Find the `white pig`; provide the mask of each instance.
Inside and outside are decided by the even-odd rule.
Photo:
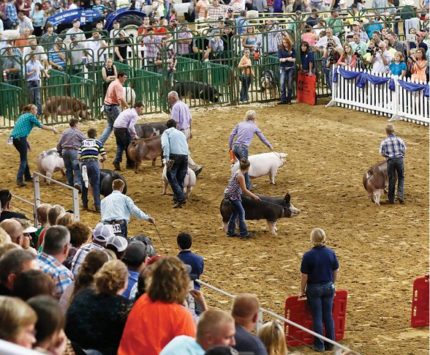
[[[184,192],[187,198],[189,197],[193,188],[196,184],[196,175],[194,171],[192,169],[188,168],[187,175],[185,176],[184,183]],[[166,193],[168,184],[169,184],[167,177],[167,168],[165,164],[163,170],[162,175],[162,179],[164,183],[163,194],[164,196]]]
[[[275,184],[275,177],[279,168],[285,163],[287,155],[286,153],[268,152],[270,153],[263,153],[249,156],[248,159],[250,163],[250,166],[248,174],[252,178],[260,177],[265,175],[269,175],[270,181],[273,184]],[[239,163],[238,161],[232,166],[231,171],[233,173],[239,169]]]
[[[130,107],[135,105],[136,100],[136,95],[134,89],[130,87],[123,87],[125,100]]]
[[[64,169],[64,163],[63,159],[58,152],[56,148],[52,148],[39,154],[38,159],[38,168],[40,173],[47,176],[47,177],[51,178],[55,171],[61,171],[64,177],[65,174]],[[47,180],[47,183],[50,184],[50,180]]]

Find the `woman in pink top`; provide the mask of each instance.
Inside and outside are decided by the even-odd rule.
[[[350,68],[355,68],[357,59],[355,54],[353,51],[351,46],[347,43],[344,46],[344,51],[342,55],[340,57],[337,63],[338,65]]]
[[[301,36],[301,40],[302,42],[306,42],[308,43],[310,47],[314,47],[316,45],[317,41],[317,36],[313,30],[311,26],[307,25],[305,27],[305,31]]]
[[[426,76],[427,62],[425,59],[425,54],[423,49],[419,47],[416,51],[415,55],[411,56],[412,62],[412,67],[411,71],[412,75],[411,77],[413,81],[417,81],[426,82]]]
[[[195,8],[195,12],[197,16],[198,19],[205,19],[207,16],[207,10],[209,5],[207,0],[199,0],[196,4]]]

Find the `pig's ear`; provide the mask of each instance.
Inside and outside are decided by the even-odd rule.
[[[288,204],[290,201],[290,194],[287,192],[284,198],[285,202]]]

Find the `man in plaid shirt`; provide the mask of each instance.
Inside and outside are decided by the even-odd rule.
[[[40,269],[47,274],[53,279],[55,286],[55,296],[59,299],[62,295],[67,287],[73,282],[73,273],[62,264],[66,259],[68,255],[70,247],[70,234],[67,228],[60,226],[51,226],[46,232],[44,240],[42,253],[37,256]]]
[[[176,70],[176,62],[177,64],[176,54],[173,45],[165,38],[163,38],[155,61],[158,73],[163,73],[164,65],[168,66],[167,67],[167,77],[170,82],[173,83],[173,74]]]
[[[380,149],[380,154],[387,159],[387,170],[389,182],[388,195],[388,201],[390,204],[394,204],[395,190],[396,176],[397,174],[398,184],[397,195],[400,203],[404,203],[404,165],[403,160],[406,150],[406,146],[403,140],[394,134],[394,126],[391,124],[387,124],[386,131],[387,137],[381,142]]]

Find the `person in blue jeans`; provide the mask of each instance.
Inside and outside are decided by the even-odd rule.
[[[236,227],[236,219],[239,223],[240,238],[247,239],[251,237],[251,233],[248,232],[245,220],[245,211],[242,204],[242,193],[249,196],[257,201],[262,199],[247,189],[245,182],[245,175],[248,171],[250,166],[249,160],[242,158],[240,161],[240,169],[233,173],[224,192],[224,197],[229,200],[232,206],[232,212],[228,224],[227,237],[234,237],[238,236],[235,231]]]
[[[335,252],[331,249],[325,246],[326,240],[326,235],[323,229],[319,228],[315,228],[311,231],[310,238],[313,248],[304,254],[301,264],[301,292],[300,297],[307,297],[307,301],[312,315],[313,323],[313,330],[317,333],[323,335],[331,340],[335,340],[335,328],[332,313],[335,290],[335,285],[339,264]],[[320,338],[314,337],[314,351],[321,352],[333,349],[333,344],[326,342],[325,344]],[[323,331],[323,325],[325,329],[325,334]]]
[[[284,37],[281,45],[278,50],[278,56],[280,64],[279,68],[280,72],[280,77],[281,99],[280,104],[291,104],[294,77],[295,69],[296,53],[293,47],[291,42],[288,37]]]
[[[31,104],[24,106],[22,114],[18,118],[10,135],[10,137],[14,146],[19,153],[20,157],[20,161],[16,181],[18,186],[22,187],[26,185],[24,181],[32,181],[32,176],[31,176],[27,158],[27,154],[29,149],[29,145],[27,139],[32,130],[35,126],[43,129],[52,131],[53,133],[57,133],[56,128],[43,125],[36,117],[38,109],[36,105]]]
[[[247,111],[245,116],[245,120],[236,125],[232,131],[229,138],[229,148],[234,154],[237,159],[240,160],[243,158],[248,160],[248,150],[255,133],[259,137],[262,142],[271,150],[273,150],[273,147],[258,127],[256,123],[256,112],[252,110]],[[247,189],[252,189],[252,184],[248,172],[244,174],[246,186]],[[234,141],[235,137],[237,139]]]
[[[95,138],[97,134],[95,129],[92,128],[87,131],[88,139],[83,140],[79,152],[82,171],[86,170],[86,173],[88,177],[88,181],[92,188],[94,200],[94,204],[96,212],[100,212],[100,207],[101,203],[100,196],[100,177],[99,156],[101,156],[101,162],[106,161],[106,153],[101,142]],[[84,209],[88,209],[88,188],[83,182],[82,189],[82,200]],[[85,180],[84,175],[82,180]]]

